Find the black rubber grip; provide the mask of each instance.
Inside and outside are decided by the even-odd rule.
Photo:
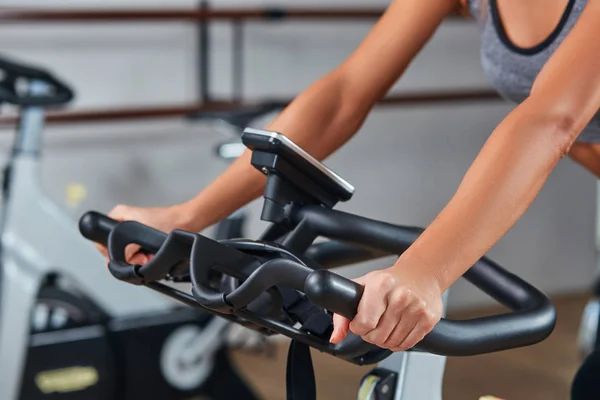
[[[327,270],[317,270],[310,273],[305,282],[304,287],[304,292],[310,300],[313,303],[345,317],[351,319],[357,314],[358,306],[364,291],[364,287],[357,283]]]
[[[540,342],[550,335],[554,328],[556,320],[556,312],[549,299],[540,291],[519,277],[507,271],[490,259],[483,257],[465,273],[464,278],[500,303],[510,308],[512,312],[504,314],[459,321],[442,319],[417,347],[431,353],[452,356],[469,356],[525,346]],[[394,254],[402,254],[414,241],[422,230],[416,228],[399,226],[317,206],[304,206],[295,217],[298,223],[302,220],[309,225],[311,230],[322,236],[370,247]],[[346,301],[359,294],[351,291],[348,281],[344,286],[338,282],[346,278],[340,277],[334,278],[322,273],[315,278],[320,286],[315,300],[323,308],[343,307],[335,297],[346,297]],[[339,286],[346,288],[338,293],[335,288]],[[344,312],[354,311],[349,306]],[[309,292],[314,289],[306,287]]]
[[[79,221],[79,231],[84,237],[92,241],[106,246],[108,242],[108,237],[110,233],[119,222],[103,214],[93,211],[89,211],[82,216]]]
[[[519,347],[539,342],[545,338],[552,332],[556,317],[554,308],[546,296],[514,275],[502,270],[491,269],[486,271],[484,278],[478,275],[480,281],[478,286],[484,287],[488,284],[493,285],[496,291],[493,297],[510,306],[514,311],[508,314],[496,315],[467,320],[452,320],[442,319],[417,347],[422,350],[432,353],[450,356],[470,356]],[[355,317],[364,288],[355,282],[327,270],[318,270],[311,273],[307,279],[304,290],[311,302],[350,319]],[[486,279],[490,282],[480,282]]]

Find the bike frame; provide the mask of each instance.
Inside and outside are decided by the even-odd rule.
[[[79,292],[83,293],[111,317],[118,318],[153,313],[166,312],[176,304],[170,299],[139,287],[124,285],[113,278],[104,267],[106,260],[90,242],[82,240],[75,221],[43,192],[40,180],[40,162],[45,114],[43,107],[28,107],[23,109],[11,154],[6,168],[0,230],[0,399],[11,400],[18,398],[30,337],[30,318],[41,285],[51,276],[64,276],[75,283]],[[44,93],[48,88],[43,82],[34,81],[30,85],[31,94]],[[213,332],[216,328],[225,329],[225,320],[213,319],[214,325],[208,331]],[[212,349],[217,347],[214,340],[209,342]]]

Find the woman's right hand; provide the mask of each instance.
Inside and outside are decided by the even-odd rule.
[[[108,214],[109,217],[120,222],[125,221],[136,221],[161,231],[168,233],[175,229],[180,229],[191,230],[190,217],[189,213],[183,205],[179,205],[168,207],[137,207],[125,205],[117,205]],[[139,252],[140,247],[136,245],[129,245],[126,250],[126,258],[129,264],[145,265],[153,256]],[[96,243],[96,246],[103,255],[108,259],[108,251],[106,246]]]

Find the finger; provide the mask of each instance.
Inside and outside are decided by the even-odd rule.
[[[330,338],[330,342],[334,344],[340,343],[348,334],[349,328],[350,320],[344,317],[334,313],[333,317],[333,321],[334,329]]]
[[[131,264],[138,265],[144,265],[149,261],[149,257],[145,254],[141,253],[136,253],[130,258],[128,262]]]
[[[412,331],[419,321],[418,309],[417,308],[416,303],[412,302],[402,311],[402,316],[399,323],[396,326],[385,342],[382,347],[395,350],[401,347],[406,338]]]
[[[366,278],[365,280],[366,276],[363,276],[358,278],[352,279],[352,280],[357,283],[364,286],[365,284]]]
[[[387,307],[387,298],[382,296],[381,294],[390,291],[386,286],[387,284],[385,280],[379,280],[366,285],[364,293],[358,307],[358,311],[356,317],[350,322],[349,329],[355,334],[363,337],[376,328],[382,315],[383,315]]]
[[[391,349],[393,352],[405,351],[413,347],[424,338],[424,336],[429,332],[425,328],[425,324],[420,322],[414,326],[399,346],[397,346]]]
[[[401,301],[395,301],[391,298],[388,302],[388,306],[378,323],[377,328],[367,334],[363,339],[367,342],[381,346],[387,342],[395,328],[402,322],[402,315],[406,307]]]
[[[402,346],[409,334],[411,334],[417,325],[417,323],[413,320],[410,321],[402,321],[394,330],[390,336],[388,340],[382,347],[387,348],[395,352],[407,350]]]
[[[127,213],[127,206],[120,204],[114,207],[107,215],[109,217],[120,222],[121,222],[125,219],[123,215]]]
[[[98,243],[94,243],[95,246],[98,250],[104,257],[108,258],[108,249],[103,245]]]
[[[132,263],[131,259],[137,254],[139,253],[141,247],[139,245],[135,244],[131,244],[127,246],[125,250],[125,259],[130,263]]]
[[[431,314],[424,310],[423,315],[418,321],[414,328],[407,336],[398,348],[402,351],[408,350],[418,344],[434,327],[438,320]]]

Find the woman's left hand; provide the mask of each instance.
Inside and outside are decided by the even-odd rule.
[[[442,291],[437,280],[424,275],[417,266],[403,265],[399,263],[390,268],[371,272],[355,281],[365,286],[356,317],[351,321],[339,315],[334,315],[334,330],[330,339],[330,343],[340,343],[347,335],[349,330],[368,342],[395,352],[409,349],[422,340],[433,328],[441,318],[443,312]]]

